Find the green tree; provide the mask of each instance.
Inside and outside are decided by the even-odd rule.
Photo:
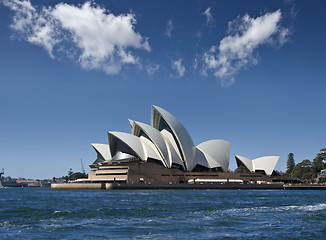
[[[308,182],[312,182],[313,178],[316,177],[315,172],[314,173],[312,166],[312,162],[309,160],[307,159],[295,165],[291,175],[293,177],[298,178],[304,181]]]
[[[73,174],[72,168],[70,168],[68,172],[68,175],[62,177],[64,181],[65,182],[69,182],[67,181],[71,180],[71,177]]]
[[[318,174],[321,170],[326,168],[326,148],[324,148],[320,150],[320,154],[319,152],[313,160],[313,168],[314,172]]]
[[[85,174],[80,172],[76,172],[74,173],[70,176],[70,180],[75,180],[85,178],[87,178],[87,174]]]
[[[289,175],[291,174],[295,166],[294,155],[293,153],[289,153],[288,156],[287,165],[287,169],[286,174]]]
[[[72,168],[70,168],[68,172],[68,177],[70,178],[73,173]]]

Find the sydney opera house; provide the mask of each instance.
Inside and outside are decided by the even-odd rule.
[[[91,182],[139,184],[146,184],[213,183],[255,183],[263,181],[268,182],[276,182],[282,180],[274,176],[274,169],[279,157],[277,156],[268,156],[251,160],[245,157],[235,156],[238,167],[234,172],[229,172],[230,152],[230,143],[225,140],[208,140],[196,146],[185,128],[176,117],[160,107],[152,106],[151,111],[151,125],[129,119],[131,133],[117,132],[112,131],[108,132],[108,144],[95,143],[91,144],[97,154],[97,158],[91,166],[91,170],[88,177]]]

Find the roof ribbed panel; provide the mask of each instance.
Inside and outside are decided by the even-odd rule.
[[[186,170],[191,171],[195,166],[197,164],[195,159],[196,155],[196,148],[190,136],[182,124],[171,114],[165,110],[159,107],[153,105],[151,115],[151,123],[153,127],[160,131],[164,129],[171,132],[180,152],[181,156],[186,167]]]
[[[141,160],[146,161],[146,158],[143,146],[141,141],[138,137],[131,134],[126,133],[122,132],[108,132],[109,143],[110,147],[111,154],[115,154],[118,150],[119,151],[133,155],[138,156]],[[125,144],[121,144],[121,142],[123,143]]]

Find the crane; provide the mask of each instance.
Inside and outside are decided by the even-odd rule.
[[[85,174],[85,171],[82,158],[81,157],[81,161],[82,173]]]

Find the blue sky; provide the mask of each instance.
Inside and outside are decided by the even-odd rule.
[[[5,168],[5,174],[13,177],[44,178],[60,177],[67,174],[68,170],[81,171],[80,159],[82,158],[86,169],[97,157],[89,143],[107,143],[107,131],[117,131],[130,132],[128,118],[150,124],[150,110],[152,104],[162,107],[177,117],[184,125],[192,137],[196,145],[209,139],[222,139],[230,141],[231,147],[230,169],[235,169],[234,154],[252,158],[268,155],[281,156],[275,169],[285,171],[288,152],[294,152],[296,162],[312,158],[325,146],[325,122],[326,30],[324,26],[326,20],[324,1],[137,1],[96,1],[92,2],[76,1],[32,1],[2,0],[0,7],[0,168]]]

